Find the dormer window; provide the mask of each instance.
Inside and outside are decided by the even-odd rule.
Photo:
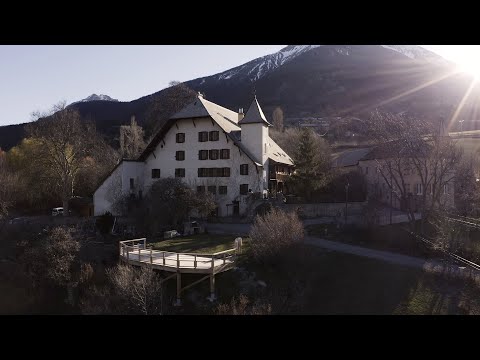
[[[185,141],[185,133],[177,133],[176,136],[176,143],[184,143]]]

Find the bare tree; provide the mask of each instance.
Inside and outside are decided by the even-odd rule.
[[[40,145],[37,149],[36,160],[43,168],[51,172],[52,176],[51,180],[62,200],[64,211],[64,216],[68,216],[68,202],[74,192],[78,173],[84,164],[83,159],[93,151],[96,137],[95,129],[82,123],[79,112],[75,109],[71,107],[66,107],[65,102],[61,102],[53,107],[50,113],[42,115],[37,113],[38,120],[27,127],[27,133],[32,137],[36,139]]]
[[[480,209],[480,184],[475,173],[474,162],[474,158],[461,161],[457,166],[455,170],[456,175],[455,180],[455,206],[458,213],[463,216],[477,216]]]
[[[141,153],[145,149],[144,133],[143,128],[137,124],[135,120],[135,116],[132,116],[130,125],[124,125],[120,126],[120,135],[119,139],[120,145],[120,151],[123,158],[130,159],[136,159]]]
[[[114,290],[114,294],[118,296],[121,303],[129,313],[148,315],[163,315],[163,307],[162,286],[160,277],[148,266],[137,269],[127,265],[120,265],[106,272]]]
[[[196,210],[203,215],[208,214],[215,209],[215,203],[212,194],[207,192],[203,193],[198,193],[192,189],[179,178],[163,178],[153,183],[145,197],[143,202],[144,212],[144,218],[151,233],[157,232],[157,229],[163,225],[176,226],[186,219],[192,210]]]
[[[8,210],[12,205],[14,203],[17,192],[17,185],[19,180],[18,175],[9,170],[7,166],[6,156],[5,152],[0,149],[0,210],[0,221],[8,216]]]
[[[283,132],[284,128],[284,114],[282,109],[280,108],[282,107],[276,107],[273,112],[272,116],[274,129],[278,131]]]
[[[46,236],[41,236],[33,243],[29,243],[23,258],[24,263],[28,273],[41,282],[43,281],[67,289],[69,303],[73,304],[73,288],[77,286],[80,281],[81,270],[78,255],[79,257],[80,246],[79,242],[73,239],[68,229],[61,227],[56,227],[49,232]]]
[[[238,297],[238,301],[234,296],[231,300],[230,304],[227,303],[223,304],[219,304],[215,310],[215,315],[270,315],[272,312],[272,308],[270,304],[267,304],[255,302],[252,304],[246,295],[242,294]]]
[[[303,224],[295,212],[287,213],[280,209],[273,208],[270,212],[263,216],[257,216],[251,229],[250,234],[251,241],[250,243],[254,258],[258,261],[263,262],[267,262],[276,256],[281,254],[293,245],[298,244],[304,239],[304,229]]]
[[[377,170],[393,195],[404,204],[408,214],[411,230],[415,231],[415,210],[418,205],[422,214],[422,225],[434,212],[447,207],[446,198],[443,194],[447,192],[448,186],[454,180],[456,164],[461,160],[462,152],[448,136],[442,136],[431,122],[375,111],[367,122],[369,132],[376,145],[371,156],[375,161]],[[417,176],[421,188],[413,198],[407,180],[410,174]]]
[[[168,87],[158,94],[152,95],[146,113],[146,128],[147,136],[153,136],[171,116],[196,99],[197,93],[181,82],[177,81],[171,81]]]

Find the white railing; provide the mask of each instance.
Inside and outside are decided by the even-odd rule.
[[[233,263],[236,259],[236,257],[241,248],[240,246],[211,254],[195,253],[181,253],[157,250],[153,250],[152,246],[146,247],[146,238],[127,240],[120,242],[120,254],[129,264],[132,260],[143,263],[159,265],[167,267],[179,269],[184,268],[190,268],[197,269],[199,264],[209,264],[201,269],[206,269],[210,268],[213,274],[215,269],[228,263]],[[131,259],[131,254],[138,255],[138,260]],[[161,258],[160,264],[153,261]],[[172,266],[172,261],[175,261],[175,266]],[[147,259],[142,261],[142,257]],[[216,261],[220,259],[220,264]]]

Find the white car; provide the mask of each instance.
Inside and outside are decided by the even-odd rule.
[[[52,216],[64,215],[63,214],[63,207],[56,207],[58,208],[53,208],[52,211]]]

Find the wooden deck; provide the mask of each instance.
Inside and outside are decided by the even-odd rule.
[[[237,253],[237,249],[233,248],[228,250],[211,254],[181,253],[155,250],[146,247],[146,239],[135,239],[135,240],[120,241],[120,258],[124,261],[130,264],[139,266],[148,265],[155,269],[172,272],[189,273],[200,273],[213,274],[222,272],[228,270],[234,266]]]
[[[120,255],[120,260],[128,264],[136,266],[147,266],[157,270],[174,273],[163,280],[165,281],[176,276],[177,280],[177,305],[180,305],[180,301],[181,293],[192,286],[208,278],[210,279],[210,300],[215,300],[215,274],[223,272],[232,269],[235,265],[237,255],[241,250],[241,240],[239,246],[228,250],[211,254],[183,253],[178,253],[165,251],[153,250],[152,247],[147,248],[146,243],[146,238],[121,241],[119,247]],[[181,273],[200,274],[206,275],[198,280],[182,288]]]

